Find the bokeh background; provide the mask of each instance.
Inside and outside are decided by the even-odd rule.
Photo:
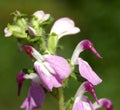
[[[32,66],[30,59],[25,53],[19,53],[17,47],[15,38],[5,38],[3,32],[4,29],[8,22],[12,22],[12,17],[9,15],[16,10],[26,13],[30,16],[34,12],[38,10],[43,10],[47,13],[49,13],[56,19],[63,17],[69,17],[75,21],[76,26],[80,27],[81,31],[79,34],[75,35],[67,36],[62,38],[59,43],[64,46],[63,50],[59,51],[58,54],[67,57],[65,58],[70,58],[73,51],[78,42],[84,39],[88,39],[92,40],[94,44],[96,49],[100,52],[104,59],[99,59],[88,51],[83,52],[81,55],[92,67],[103,80],[101,84],[95,87],[97,94],[98,98],[105,97],[110,98],[113,102],[114,106],[114,110],[120,110],[120,71],[119,73],[120,67],[120,10],[120,1],[118,0],[60,0],[1,0],[0,3],[0,110],[20,110],[19,106],[20,106],[26,95],[29,85],[29,81],[25,82],[25,83],[22,89],[21,95],[19,98],[17,95],[17,91],[16,76],[19,71],[24,67],[28,68]],[[58,110],[57,104],[55,99],[48,94],[47,95],[42,110]],[[68,98],[74,95],[79,85],[79,84],[74,81],[72,81],[67,89],[65,89],[65,97]],[[103,108],[99,110],[104,110]]]

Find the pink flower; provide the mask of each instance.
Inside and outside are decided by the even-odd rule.
[[[38,75],[35,73],[25,74],[24,72],[20,71],[17,76],[16,81],[17,79],[18,89],[18,95],[20,95],[20,93],[24,80],[29,79],[30,79],[35,82],[39,84],[40,84],[40,80],[38,79]]]
[[[5,38],[6,37],[10,37],[12,35],[12,31],[11,33],[7,27],[4,29]]]
[[[42,105],[44,101],[45,95],[45,94],[43,90],[37,83],[33,82],[32,82],[27,96],[21,106],[21,108],[25,108],[27,110],[33,110],[35,108],[40,108]]]
[[[63,18],[58,19],[55,23],[54,23],[50,32],[50,34],[54,33],[58,35],[58,39],[59,39],[64,36],[67,35],[75,34],[81,31],[80,30],[78,27],[75,27],[74,21],[69,18],[65,17]]]
[[[113,110],[113,105],[111,100],[106,98],[102,98],[100,99],[99,100],[99,104],[96,103],[96,101],[93,105],[93,106],[95,110],[100,108],[103,107],[107,110]]]
[[[42,55],[36,50],[31,46],[24,46],[25,51],[32,57],[34,57],[36,60],[34,64],[34,67],[36,71],[37,72],[39,77],[42,84],[48,91],[52,91],[53,86],[54,87],[57,88],[62,86],[62,83],[63,79],[67,78],[69,75],[71,71],[71,69],[67,61],[65,61],[67,60],[59,56],[53,55]]]
[[[80,42],[76,47],[74,51],[71,59],[71,63],[74,65],[79,65],[79,71],[82,77],[86,79],[94,85],[96,85],[102,82],[101,78],[98,76],[97,75],[93,70],[88,63],[81,58],[80,59],[79,54],[83,51],[87,49],[88,50],[95,54],[97,57],[102,58],[100,55],[95,49],[91,41],[89,40],[84,40]]]
[[[87,82],[83,82],[80,87],[79,87],[75,96],[75,102],[74,102],[72,110],[94,110],[92,104],[92,103],[88,97],[84,95],[87,91],[88,92],[91,93],[94,98],[99,105],[99,103],[95,92],[94,87],[90,82],[86,81]]]
[[[50,15],[51,14],[44,14],[46,13],[42,10],[40,10],[33,13],[33,15],[37,18],[38,18],[40,22],[43,22],[49,19]]]
[[[27,110],[33,110],[35,108],[40,108],[42,105],[44,101],[45,95],[44,91],[40,86],[40,80],[38,78],[37,74],[34,73],[26,74],[22,72],[18,72],[20,73],[17,75],[18,91],[18,95],[20,95],[21,88],[24,80],[27,79],[31,79],[32,81],[32,82],[29,89],[28,94],[23,103],[21,106],[21,108],[25,108]]]
[[[102,98],[98,100],[95,92],[94,87],[90,82],[86,81],[87,82],[83,82],[80,87],[79,87],[75,96],[75,100],[73,105],[72,110],[96,110],[103,107],[107,110],[113,110],[113,106],[112,102],[108,99],[106,98]],[[94,98],[96,101],[94,104],[90,101],[90,99],[86,96],[85,95],[86,92],[91,93]]]

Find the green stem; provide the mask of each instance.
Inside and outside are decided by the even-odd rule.
[[[64,99],[63,90],[61,86],[60,88],[58,88],[59,101],[58,104],[59,102],[59,110],[64,110]]]

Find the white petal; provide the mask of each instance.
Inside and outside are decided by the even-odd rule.
[[[69,18],[65,17],[63,18],[61,18],[56,21],[52,27],[51,32],[50,30],[50,34],[55,33],[58,35],[59,39],[63,36],[66,35],[75,34],[79,32],[81,30],[79,28],[75,27],[74,21]]]
[[[4,29],[5,37],[10,37],[12,34],[8,29],[7,27]]]

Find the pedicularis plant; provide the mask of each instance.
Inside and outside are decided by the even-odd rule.
[[[5,37],[15,37],[17,40],[18,47],[20,51],[26,52],[30,57],[33,62],[33,68],[27,69],[23,69],[18,73],[17,77],[18,91],[18,95],[20,95],[21,88],[23,84],[24,80],[26,80],[30,79],[31,80],[30,89],[29,87],[28,93],[25,99],[20,107],[25,109],[28,110],[32,110],[36,108],[41,108],[44,102],[45,97],[46,93],[50,93],[53,97],[55,97],[57,102],[59,106],[59,110],[96,110],[102,107],[103,107],[107,110],[112,110],[113,108],[112,102],[108,99],[106,98],[102,98],[98,99],[96,95],[94,87],[102,82],[102,79],[97,75],[86,61],[84,61],[80,56],[79,58],[80,53],[84,51],[84,50],[88,50],[94,54],[99,58],[102,58],[100,54],[96,51],[91,41],[86,39],[79,42],[72,54],[71,57],[66,59],[58,55],[57,54],[56,52],[59,46],[59,41],[62,37],[67,35],[76,34],[80,32],[80,28],[76,27],[74,21],[67,17],[64,17],[59,19],[55,21],[50,31],[46,31],[46,26],[53,22],[53,19],[50,14],[46,14],[44,11],[40,10],[41,11],[37,11],[29,18],[24,14],[17,11],[12,14],[13,16],[13,22],[12,24],[8,24],[6,28],[4,29]],[[80,83],[80,86],[77,91],[75,95],[70,98],[66,103],[64,100],[64,95],[63,88],[70,86],[68,81],[72,78]],[[85,94],[86,92],[91,93],[95,100],[95,102],[92,102],[89,97]],[[76,73],[74,69],[77,64],[78,66],[79,73]],[[85,80],[79,80],[81,76]]]

